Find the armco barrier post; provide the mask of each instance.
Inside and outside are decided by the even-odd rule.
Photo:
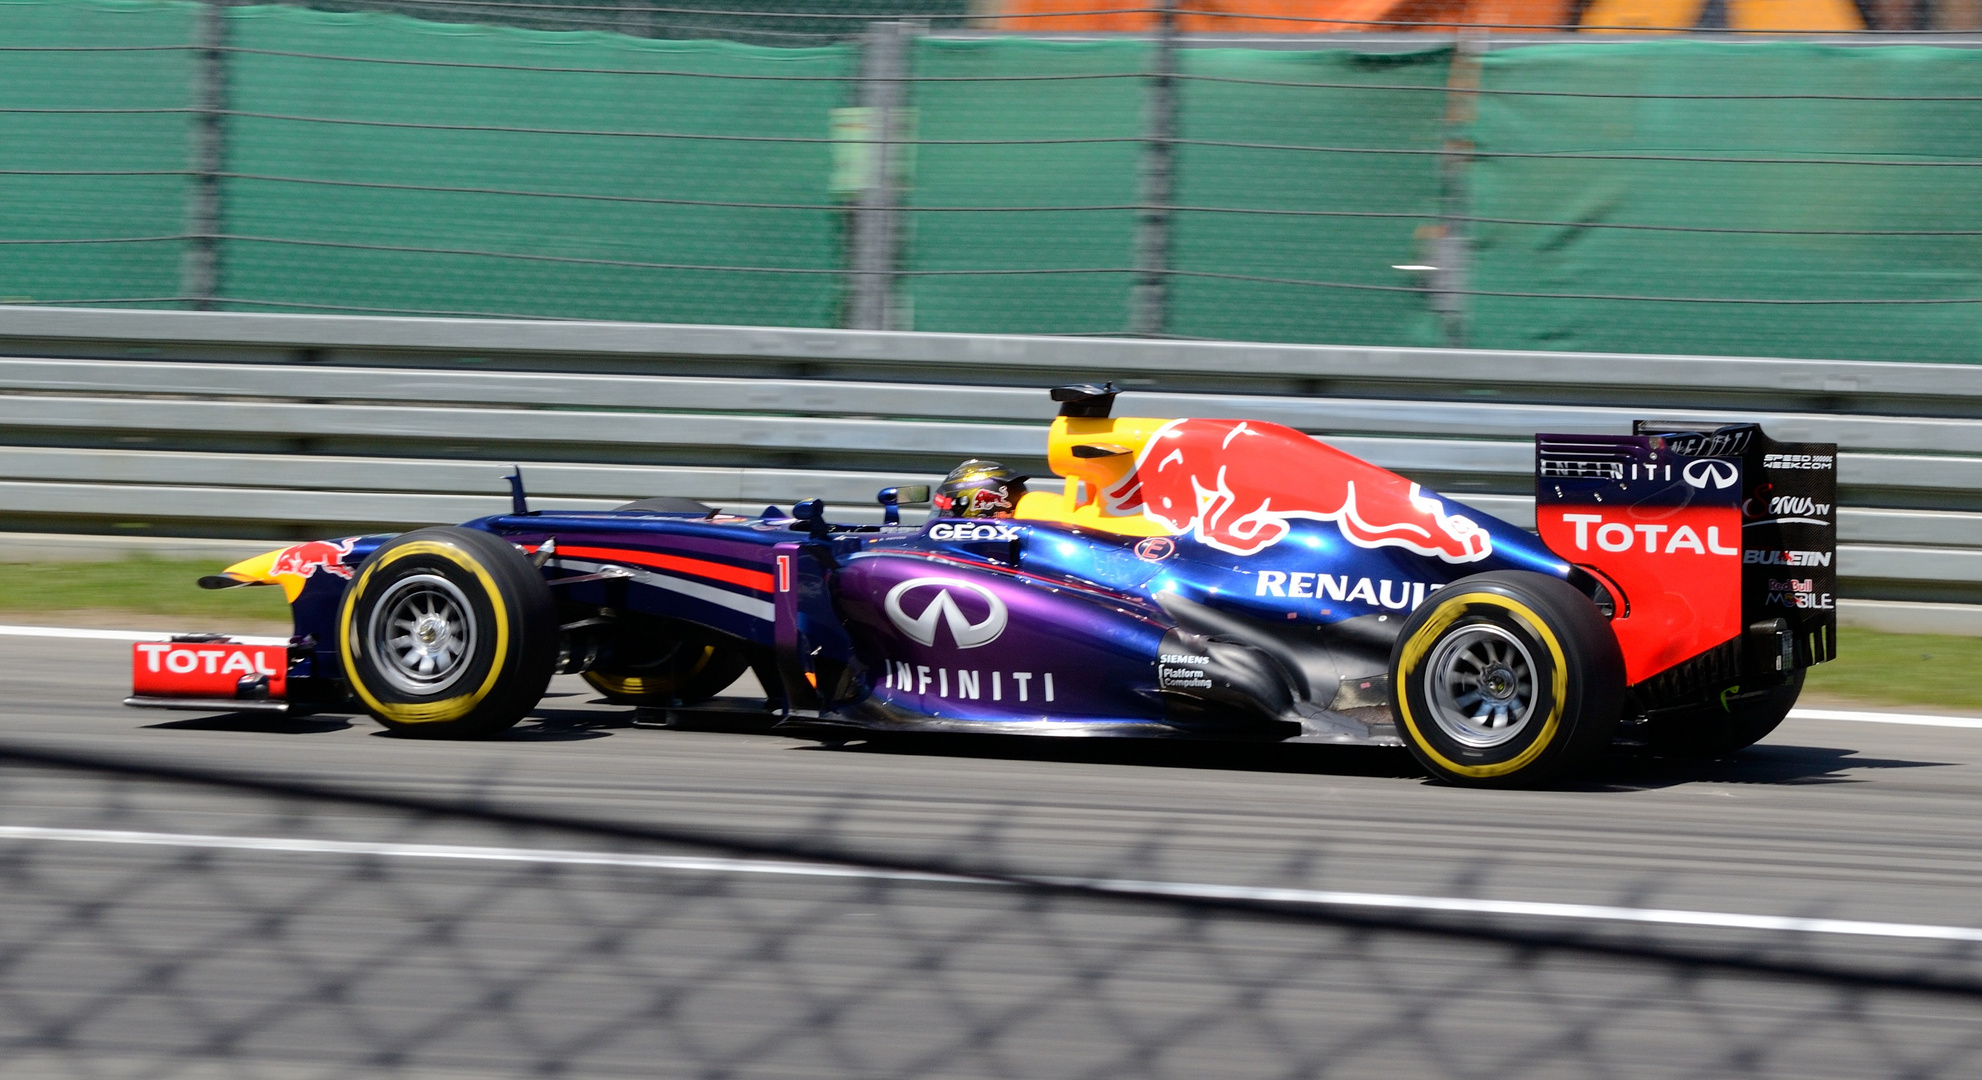
[[[1152,51],[1149,95],[1147,99],[1142,183],[1141,214],[1137,235],[1137,273],[1132,304],[1132,333],[1149,337],[1164,334],[1167,325],[1168,263],[1174,180],[1177,103],[1175,80],[1176,60],[1176,0],[1160,0]]]
[[[219,289],[219,237],[222,219],[220,174],[224,168],[225,53],[227,28],[224,7],[220,0],[209,0],[201,5],[197,21],[198,50],[193,68],[194,113],[190,139],[186,216],[187,246],[182,260],[180,293],[198,310],[213,310]]]
[[[899,329],[895,301],[896,271],[900,245],[901,149],[898,145],[905,107],[906,27],[902,22],[886,21],[872,23],[862,42],[859,100],[867,118],[866,136],[869,140],[865,181],[860,191],[852,223],[852,294],[847,321],[850,329],[878,330]]]

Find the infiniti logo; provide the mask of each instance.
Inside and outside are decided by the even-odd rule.
[[[961,579],[942,577],[923,577],[906,580],[892,587],[885,597],[884,608],[891,622],[912,640],[924,646],[934,646],[939,619],[947,625],[958,649],[970,649],[990,643],[1000,636],[1007,624],[1007,607],[997,595],[984,586]],[[976,595],[988,605],[988,612],[982,622],[972,623],[952,597],[951,588],[961,589]],[[935,587],[938,591],[917,616],[910,617],[903,608],[904,598],[923,587]]]
[[[1733,486],[1738,477],[1738,469],[1733,463],[1714,459],[1695,460],[1686,465],[1682,474],[1686,483],[1695,488],[1704,489],[1709,487],[1723,489]]]

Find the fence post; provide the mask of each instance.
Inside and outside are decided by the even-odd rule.
[[[617,28],[620,33],[629,36],[652,36],[653,13],[650,5],[640,0],[620,0],[620,10],[617,20]]]
[[[1176,59],[1176,0],[1159,0],[1157,25],[1152,44],[1151,73],[1142,161],[1141,210],[1136,241],[1137,275],[1132,297],[1131,332],[1143,336],[1161,336],[1167,328],[1169,252],[1174,181],[1177,112],[1175,71]]]
[[[1430,273],[1431,305],[1439,317],[1446,346],[1460,349],[1466,345],[1466,317],[1470,256],[1467,182],[1474,144],[1466,130],[1476,117],[1483,45],[1479,36],[1463,32],[1457,37],[1448,76],[1443,153],[1441,157],[1441,222],[1429,254],[1434,268]]]
[[[860,190],[852,220],[851,254],[853,294],[848,319],[850,329],[899,330],[895,292],[900,243],[899,211],[901,162],[898,142],[905,104],[906,24],[894,20],[871,23],[863,41],[858,101],[865,111],[867,144],[866,181]]]
[[[196,310],[213,310],[219,287],[219,238],[222,223],[221,176],[224,166],[225,52],[227,28],[222,0],[208,0],[200,6],[197,20],[193,94],[194,116],[190,142],[190,180],[187,191],[186,230],[188,244],[182,259],[181,294]]]

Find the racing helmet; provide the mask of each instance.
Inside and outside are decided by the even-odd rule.
[[[1025,492],[1025,478],[993,460],[969,459],[951,471],[936,491],[933,501],[937,517],[1009,517],[1014,513],[1019,499]]]

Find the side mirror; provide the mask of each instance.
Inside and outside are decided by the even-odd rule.
[[[823,500],[814,498],[797,503],[792,508],[793,523],[789,527],[796,531],[804,531],[815,537],[822,537],[830,533],[830,527],[825,520],[825,504]]]
[[[910,485],[906,486],[883,488],[877,494],[877,501],[884,509],[884,524],[900,524],[899,505],[924,505],[930,501],[931,489],[929,485]]]

